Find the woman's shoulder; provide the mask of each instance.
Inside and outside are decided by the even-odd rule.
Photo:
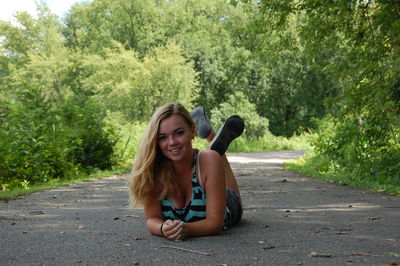
[[[207,164],[214,163],[219,163],[221,159],[221,157],[219,153],[213,150],[204,150],[200,152],[202,153],[201,154],[200,160],[203,164],[203,162]]]
[[[221,157],[219,153],[213,150],[203,150],[201,151],[200,151],[202,159],[203,158],[217,158]]]

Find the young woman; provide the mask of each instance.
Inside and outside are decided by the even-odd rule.
[[[163,236],[171,240],[182,240],[186,237],[212,235],[235,224],[241,219],[242,211],[239,188],[228,161],[224,154],[231,141],[242,134],[244,127],[243,120],[237,116],[231,116],[216,134],[210,125],[203,107],[196,108],[191,114],[181,105],[177,103],[161,106],[153,115],[145,132],[142,143],[134,164],[129,185],[130,189],[131,203],[134,205],[143,204],[148,231],[155,235]],[[209,142],[209,149],[200,152],[192,147],[192,141],[196,135],[196,130],[199,137],[206,138]]]

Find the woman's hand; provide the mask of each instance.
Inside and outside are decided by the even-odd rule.
[[[175,240],[175,241],[184,239],[187,233],[187,228],[185,228],[184,224],[185,223],[178,220],[174,220],[174,221],[168,219],[162,224],[161,231],[163,235],[167,238],[171,240]]]

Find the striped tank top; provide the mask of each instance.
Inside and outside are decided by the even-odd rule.
[[[196,148],[193,157],[193,165],[192,170],[193,176],[191,181],[192,185],[192,194],[191,199],[188,205],[181,209],[175,208],[171,199],[167,198],[161,201],[161,207],[162,215],[164,220],[170,219],[173,220],[177,220],[185,222],[193,222],[205,219],[206,217],[206,193],[204,189],[200,184],[201,177],[200,166],[198,170],[198,176],[196,173],[196,163],[199,157],[200,153]],[[224,230],[228,229],[228,228],[231,223],[231,212],[227,205],[225,211],[224,226]],[[200,165],[199,161],[198,163],[199,167]]]
[[[161,208],[162,214],[164,219],[179,220],[185,222],[193,222],[201,220],[206,218],[206,194],[204,188],[201,186],[196,174],[196,166],[198,151],[196,148],[193,155],[193,165],[192,170],[193,176],[191,180],[192,186],[192,193],[190,201],[188,205],[181,209],[175,208],[171,199],[167,198],[161,201]]]

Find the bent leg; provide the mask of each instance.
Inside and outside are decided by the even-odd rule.
[[[227,158],[225,154],[222,156],[222,160],[225,178],[226,187],[231,189],[236,193],[239,198],[240,196],[240,192],[238,184],[230,165],[229,160],[228,162]],[[209,146],[208,144],[208,149],[210,149],[211,144],[216,134],[214,130],[212,129],[207,139]]]
[[[225,176],[226,187],[232,189],[236,194],[240,199],[240,192],[238,184],[230,165],[230,164],[227,159],[226,155],[223,155],[223,164]]]
[[[212,128],[209,122],[210,122],[203,107],[201,105],[191,112],[191,115],[196,125],[197,131],[197,135],[202,138],[206,138],[208,142],[208,149],[212,149],[218,152],[222,156],[222,160],[224,172],[226,187],[234,191],[239,198],[240,194],[239,188],[237,182],[230,165],[225,154],[225,152],[232,141],[243,133],[244,127],[244,121],[239,116],[235,115],[228,118],[217,134]]]

